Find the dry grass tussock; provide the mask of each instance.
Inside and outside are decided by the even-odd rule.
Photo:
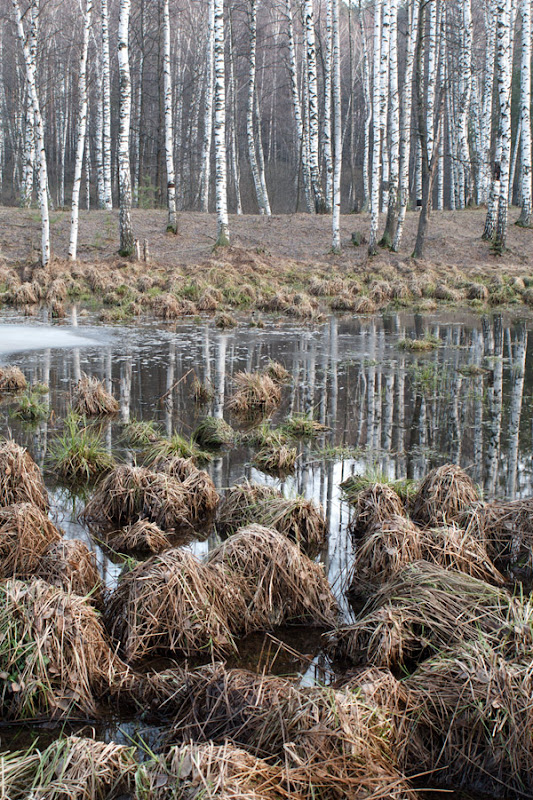
[[[106,623],[113,637],[120,645],[128,662],[135,662],[150,654],[157,653],[194,655],[203,651],[221,654],[234,649],[233,632],[242,626],[246,613],[244,595],[227,576],[222,566],[201,563],[191,552],[179,549],[169,549],[160,555],[152,557],[125,574],[110,597],[105,614]]]
[[[110,688],[118,688],[125,673],[124,665],[114,656],[97,613],[85,599],[52,586],[38,579],[28,582],[9,580],[0,584],[0,705],[4,719],[12,720],[45,716],[59,717],[97,715],[98,700],[109,694]]]
[[[27,387],[27,382],[23,373],[18,366],[7,366],[5,367],[0,367],[0,393],[17,392],[24,391]]]
[[[302,687],[291,681],[278,677],[260,675],[242,670],[226,670],[216,663],[188,673],[172,700],[176,715],[170,735],[171,740],[182,742],[191,739],[223,743],[227,740],[279,768],[284,778],[284,786],[298,797],[311,798],[318,797],[330,799],[379,797],[399,800],[413,797],[410,787],[395,765],[389,739],[390,724],[387,716],[376,707],[367,704],[353,693],[318,687]]]
[[[355,560],[349,577],[349,591],[352,596],[364,596],[370,594],[399,572],[409,564],[423,560],[446,569],[454,569],[496,585],[503,585],[505,581],[490,559],[482,542],[456,526],[452,525],[426,529],[419,528],[405,517],[395,516],[372,527],[358,544]]]
[[[89,549],[85,543],[76,539],[63,539],[49,545],[41,558],[35,574],[50,584],[84,597],[88,597],[91,603],[100,608],[103,604],[103,588],[97,565],[95,553]]]
[[[191,476],[182,482],[162,472],[154,472],[146,468],[120,465],[99,483],[93,496],[86,505],[83,514],[84,519],[95,525],[117,529],[131,524],[141,519],[145,519],[156,524],[163,532],[188,531],[192,529],[192,523],[202,515],[202,511],[213,503],[213,491],[218,501],[218,496],[209,477],[199,471],[197,477]]]
[[[432,771],[432,781],[451,787],[486,793],[492,797],[531,797],[533,793],[533,744],[531,736],[533,725],[533,667],[530,657],[508,660],[480,641],[440,655],[423,663],[404,683],[408,698],[406,718],[411,727],[406,738],[407,759],[420,770]],[[418,752],[415,760],[409,746],[412,731],[426,743],[426,758]]]
[[[42,556],[46,551],[49,545],[60,541],[62,534],[45,514],[36,506],[30,503],[24,502],[0,508],[0,578],[17,577],[24,577],[34,574],[38,567]]]
[[[22,800],[42,798],[48,800],[107,800],[112,797],[118,797],[134,789],[134,780],[138,765],[134,758],[134,748],[75,736],[58,739],[41,752],[34,745],[25,753],[3,753],[0,757],[0,797],[12,800]]]
[[[140,797],[146,797],[150,800],[170,800],[175,797],[181,800],[259,800],[283,800],[287,797],[283,776],[279,769],[226,742],[219,746],[211,742],[203,744],[189,743],[173,747],[165,754],[143,765],[138,774],[138,784],[141,788]],[[299,800],[299,795],[291,794],[292,800]]]
[[[453,464],[446,464],[429,472],[421,483],[412,501],[411,516],[418,522],[425,525],[448,524],[455,521],[459,521],[461,514],[470,506],[480,499],[475,485],[462,468]]]
[[[471,576],[421,561],[406,567],[381,588],[368,602],[355,623],[341,627],[329,635],[327,644],[331,655],[357,665],[370,665],[411,670],[426,658],[439,651],[462,643],[483,638],[497,650],[511,656],[529,651],[533,645],[533,616],[530,606],[513,597],[504,588],[492,586]]]
[[[373,526],[393,517],[406,517],[405,506],[396,491],[387,484],[375,483],[362,489],[354,498],[354,516],[350,524],[350,531],[354,536],[359,537],[363,535]]]
[[[196,467],[192,458],[187,459],[179,457],[162,458],[154,465],[154,469],[167,475],[172,479],[179,481],[187,496],[188,519],[193,523],[201,523],[210,519],[216,510],[220,498],[213,481],[207,472]]]
[[[74,389],[73,398],[73,408],[75,412],[86,417],[107,415],[117,413],[119,409],[119,403],[107,390],[104,383],[93,376],[82,375]]]
[[[460,521],[472,535],[482,540],[491,556],[502,569],[510,569],[517,568],[531,575],[533,571],[532,555],[533,549],[533,498],[510,501],[499,501],[483,504],[479,503],[466,510]]]
[[[312,561],[281,533],[254,524],[241,529],[209,554],[208,565],[220,565],[241,587],[246,604],[245,631],[267,629],[277,625],[292,623],[330,626],[335,621],[337,606],[322,565]]]
[[[242,527],[253,523],[276,530],[298,544],[306,553],[315,554],[323,547],[327,533],[327,527],[322,508],[315,506],[313,502],[302,497],[284,498],[278,490],[259,484],[245,482],[233,486],[225,494],[218,509],[216,525],[219,532],[223,537],[229,535]]]
[[[235,393],[230,397],[228,405],[231,411],[240,416],[245,416],[270,413],[281,403],[281,391],[279,383],[271,378],[270,375],[260,372],[240,372],[235,374],[234,381],[237,387]]]
[[[0,506],[6,506],[24,502],[31,503],[46,513],[49,507],[48,496],[40,470],[26,450],[11,440],[0,441]]]
[[[105,537],[106,544],[116,552],[125,553],[131,552],[157,554],[162,552],[170,547],[170,538],[154,523],[152,523],[145,519],[140,519],[134,523],[120,530],[109,532]]]

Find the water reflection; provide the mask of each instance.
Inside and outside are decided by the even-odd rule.
[[[20,366],[32,382],[42,381],[51,387],[45,398],[56,417],[31,429],[13,421],[8,400],[0,405],[2,430],[28,446],[39,464],[46,467],[48,446],[58,419],[66,413],[72,384],[84,372],[101,377],[120,400],[121,410],[116,420],[103,424],[108,449],[131,462],[135,454],[125,450],[121,434],[122,424],[132,419],[155,419],[167,436],[176,431],[189,436],[203,413],[229,419],[227,405],[235,372],[263,367],[270,358],[281,361],[294,376],[273,422],[293,412],[311,413],[330,429],[315,442],[302,443],[295,473],[280,483],[251,466],[252,451],[243,446],[218,456],[208,468],[219,490],[244,477],[280,485],[286,494],[299,492],[323,504],[331,530],[325,559],[333,583],[352,557],[345,532],[349,509],[341,503],[338,484],[351,472],[371,469],[392,479],[401,477],[420,478],[431,467],[449,460],[462,464],[483,488],[486,498],[530,496],[533,481],[531,395],[531,348],[527,337],[532,322],[491,317],[429,316],[393,314],[370,319],[334,318],[314,329],[270,322],[263,328],[242,326],[232,331],[219,331],[207,322],[160,327],[146,321],[137,327],[107,329],[84,323],[84,335],[94,331],[95,345],[17,352],[10,360]],[[91,540],[77,521],[78,508],[67,491],[58,489],[54,493],[57,512],[69,535]],[[440,347],[423,354],[412,353],[397,346],[403,338],[436,336]],[[192,403],[191,388],[194,376],[213,388],[213,399],[200,410]],[[216,542],[215,536],[193,546],[200,554]],[[106,564],[108,582],[115,582],[119,566]],[[76,326],[77,316],[68,322]]]

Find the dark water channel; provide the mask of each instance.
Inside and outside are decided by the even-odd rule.
[[[339,483],[350,474],[367,471],[390,478],[420,478],[432,467],[450,460],[462,465],[482,488],[484,497],[530,497],[533,485],[532,410],[533,382],[533,319],[526,317],[478,316],[460,312],[422,316],[396,313],[370,318],[341,317],[313,327],[265,320],[263,328],[244,321],[235,330],[219,331],[209,319],[166,324],[145,321],[121,327],[107,327],[77,314],[55,324],[45,317],[29,320],[5,313],[0,322],[0,362],[19,365],[31,383],[44,382],[49,386],[50,420],[32,426],[15,420],[11,414],[17,401],[5,398],[0,405],[0,433],[9,434],[28,449],[44,471],[53,499],[53,517],[69,537],[80,538],[96,551],[105,583],[113,588],[122,566],[108,559],[77,518],[85,499],[57,484],[48,459],[48,447],[70,403],[71,388],[82,372],[104,379],[121,404],[120,414],[101,424],[108,448],[117,458],[131,462],[138,456],[124,445],[123,424],[131,420],[155,420],[166,436],[176,431],[188,436],[205,414],[221,415],[237,428],[239,423],[227,412],[227,401],[233,390],[232,377],[238,371],[262,368],[270,358],[282,362],[292,375],[292,383],[284,388],[282,403],[272,422],[281,421],[294,412],[310,413],[330,429],[317,439],[301,444],[295,474],[281,481],[266,475],[252,465],[253,450],[245,446],[223,452],[206,467],[220,491],[244,477],[279,486],[287,496],[299,493],[323,505],[329,527],[327,550],[321,556],[343,607],[342,580],[354,554],[347,528],[349,508],[341,499]],[[251,668],[261,655],[265,663],[280,651],[272,668],[281,673],[301,672],[305,681],[328,680],[331,668],[319,651],[319,639],[294,631],[275,634],[307,657],[302,660],[282,650],[274,639],[258,638],[242,645],[242,664]],[[112,721],[100,733],[117,741],[138,734],[149,738],[152,732],[139,722]],[[214,388],[214,400],[199,409],[192,401],[191,386],[194,375]],[[401,348],[401,340],[430,334],[438,339],[438,347],[424,354]],[[218,543],[215,532],[189,546],[202,556]]]

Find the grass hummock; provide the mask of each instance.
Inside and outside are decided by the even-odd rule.
[[[85,419],[79,417],[75,412],[70,412],[65,420],[62,432],[53,439],[49,451],[49,459],[58,475],[64,480],[76,484],[88,483],[108,472],[114,467],[114,457],[108,452],[102,436],[97,429],[87,423]]]
[[[82,375],[74,389],[73,404],[73,410],[77,413],[86,417],[99,416],[118,413],[119,405],[115,398],[108,392],[103,381],[98,380],[95,376]]]
[[[23,502],[28,502],[36,506],[42,511],[46,513],[49,507],[48,496],[40,470],[27,451],[13,441],[8,439],[0,442],[0,506],[5,506]]]
[[[0,578],[19,577],[24,577],[34,574],[40,562],[41,558],[49,546],[60,541],[62,534],[40,508],[28,502],[24,502],[0,508]]]
[[[194,431],[192,437],[195,442],[202,448],[211,449],[217,449],[230,446],[234,444],[236,439],[236,433],[230,425],[221,418],[211,416],[207,416],[202,420]]]
[[[243,417],[270,413],[278,406],[281,400],[281,390],[279,384],[268,375],[261,372],[240,372],[235,374],[234,379],[237,388],[229,401],[229,407],[232,412]]]

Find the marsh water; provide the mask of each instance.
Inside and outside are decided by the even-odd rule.
[[[205,414],[222,417],[239,429],[239,422],[228,413],[227,401],[233,390],[234,373],[261,368],[272,358],[284,364],[293,380],[284,387],[281,405],[272,418],[273,425],[298,411],[310,414],[329,428],[315,440],[300,443],[295,473],[283,480],[264,474],[252,465],[253,450],[245,445],[223,451],[206,466],[219,491],[244,478],[279,486],[286,495],[302,494],[323,506],[329,526],[328,544],[321,556],[345,614],[350,614],[342,594],[343,578],[354,554],[347,530],[350,508],[342,499],[339,484],[350,474],[366,472],[391,478],[420,478],[432,467],[451,460],[462,465],[482,489],[484,497],[526,497],[533,494],[532,400],[533,386],[533,319],[526,317],[478,316],[465,311],[422,316],[404,312],[372,317],[337,316],[312,327],[266,319],[259,324],[245,320],[232,330],[218,330],[210,319],[192,319],[170,324],[146,320],[118,327],[105,326],[73,309],[71,317],[54,323],[45,315],[29,320],[8,312],[0,319],[0,364],[18,364],[30,382],[47,384],[50,419],[30,426],[12,417],[18,400],[6,396],[0,404],[0,432],[25,445],[43,469],[53,502],[52,515],[68,537],[80,538],[95,550],[103,578],[110,589],[115,585],[123,563],[109,558],[77,517],[87,496],[57,482],[48,451],[70,404],[72,387],[82,373],[101,377],[121,403],[118,416],[100,423],[106,447],[119,459],[133,464],[142,454],[128,448],[123,427],[130,420],[154,420],[164,436],[177,431],[188,437]],[[265,666],[282,673],[300,672],[304,681],[329,681],[334,671],[321,652],[318,634],[294,629],[266,637],[253,637],[242,643],[240,663],[246,667]],[[110,721],[102,728],[101,735],[123,741],[131,735],[151,738],[142,721]],[[190,387],[195,376],[213,388],[213,399],[205,406],[194,405]],[[401,342],[431,334],[439,345],[425,353],[411,352]],[[188,545],[200,556],[219,543],[214,530]]]

